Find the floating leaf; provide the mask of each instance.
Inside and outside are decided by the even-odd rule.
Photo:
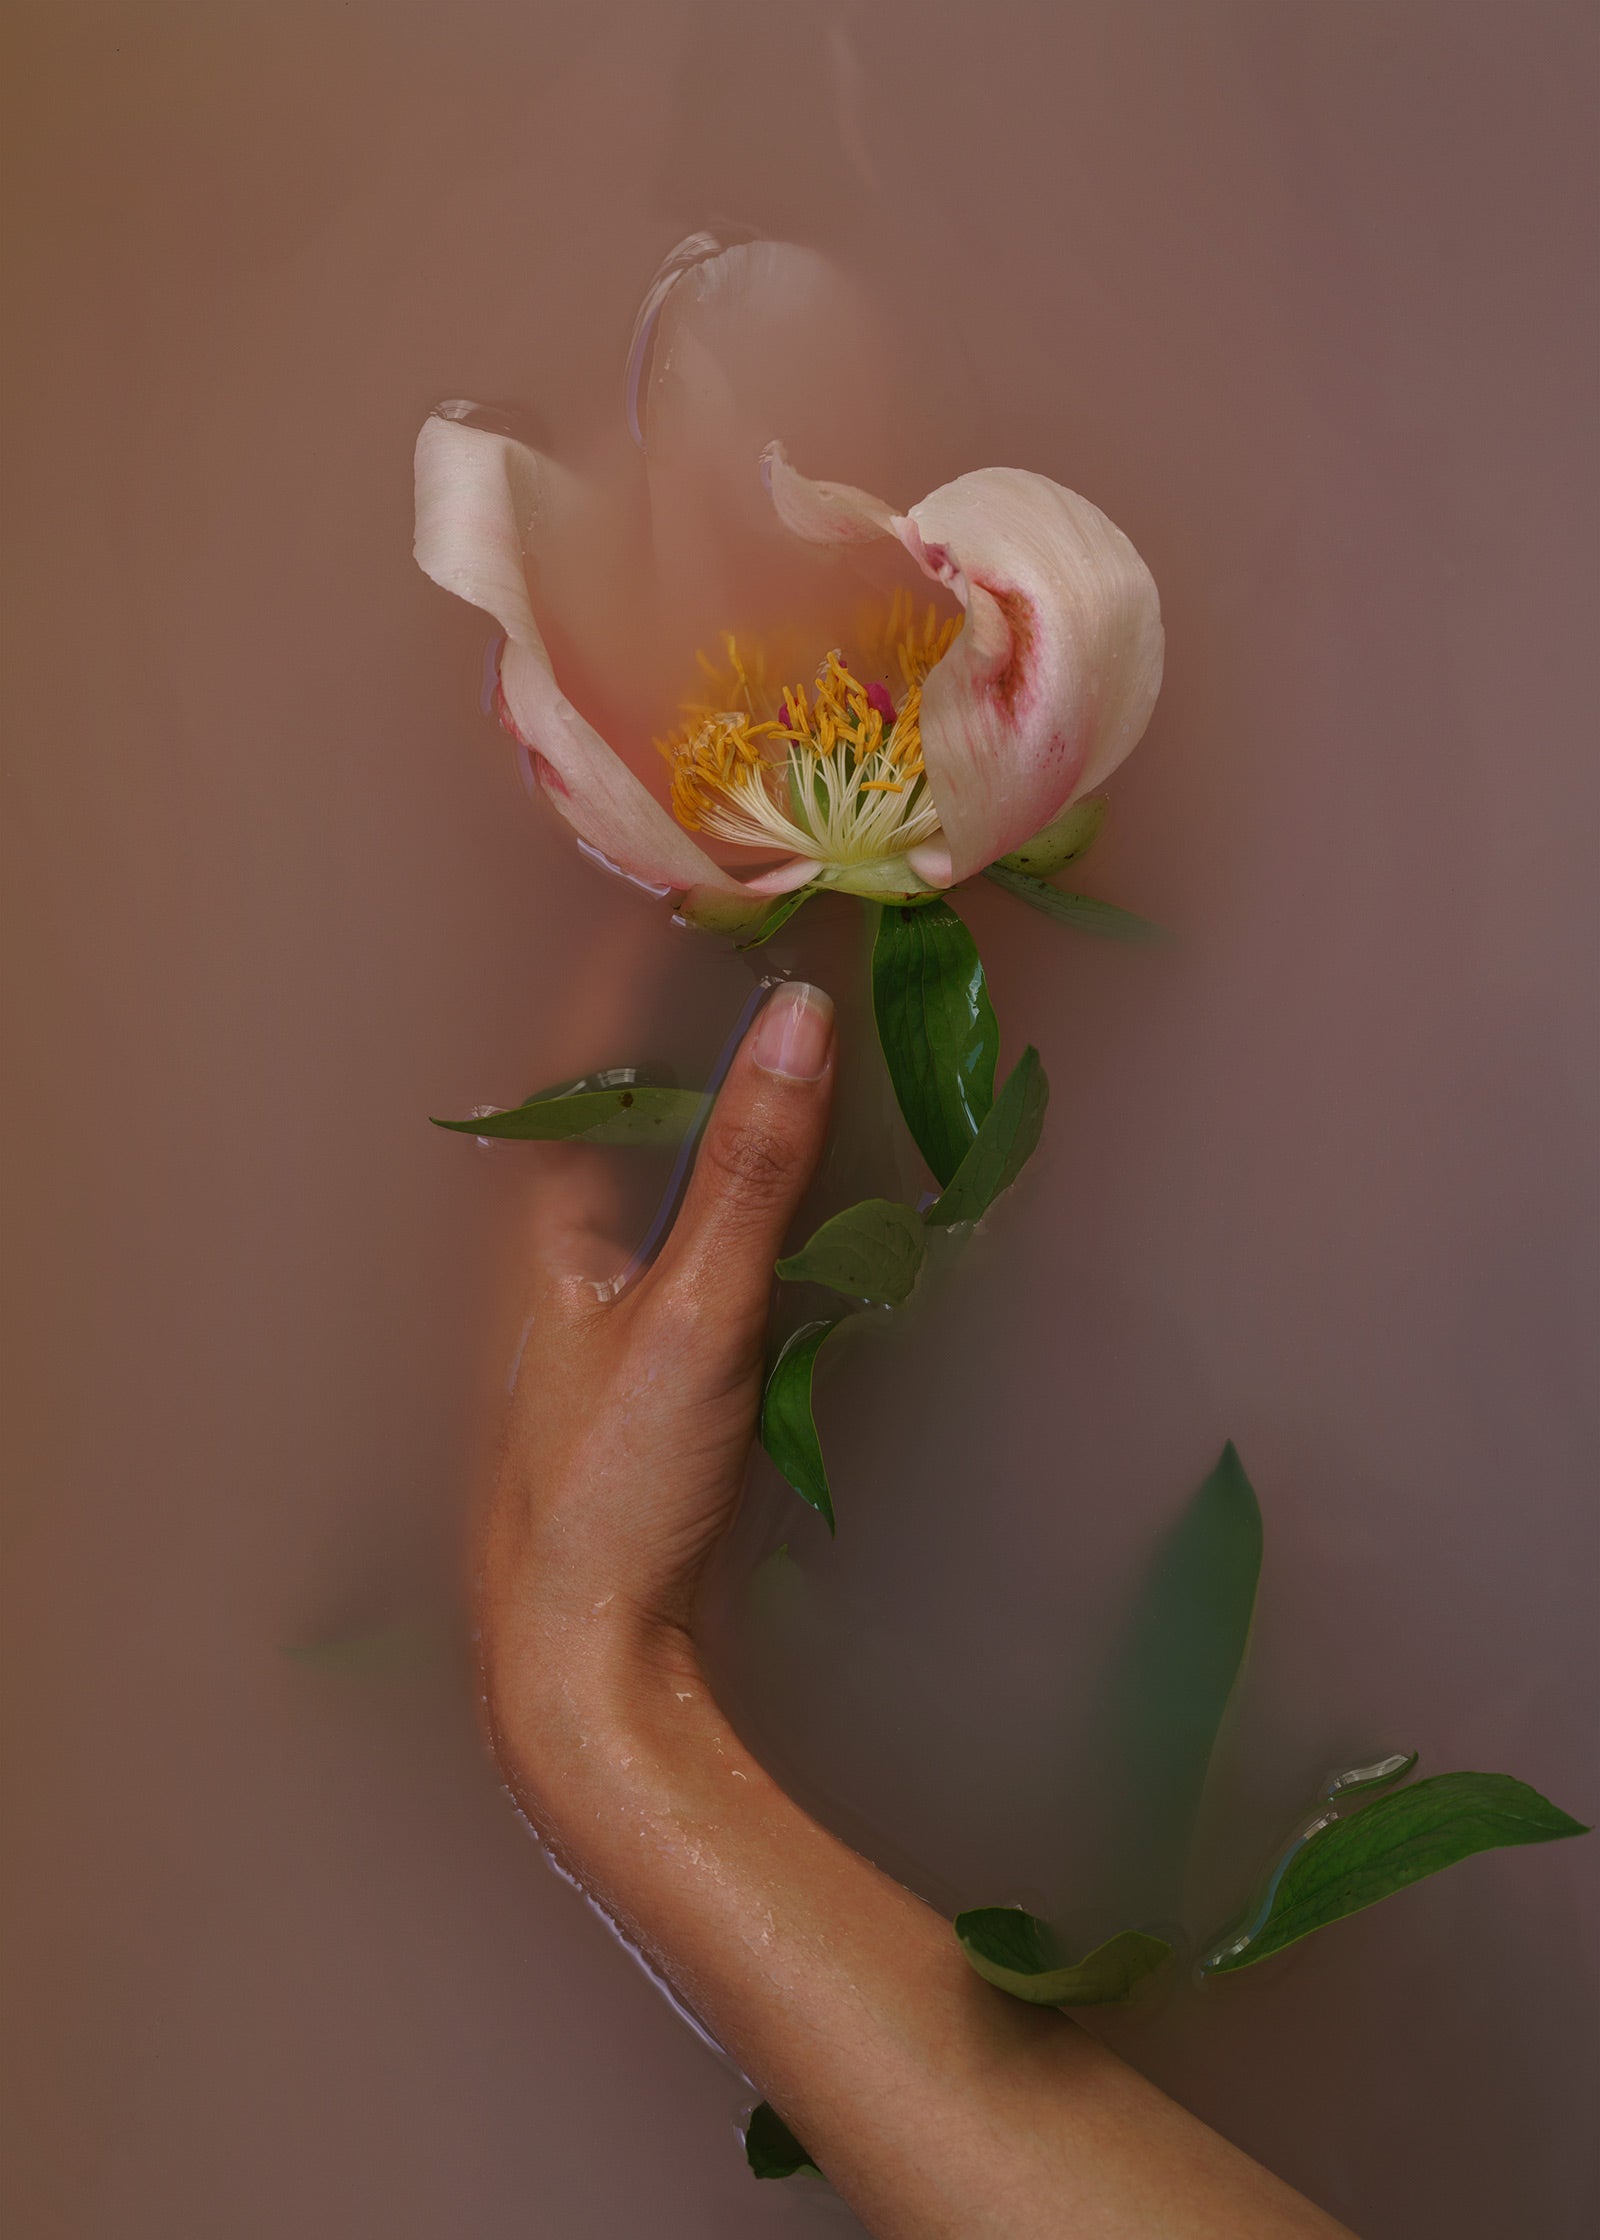
[[[518,1106],[458,1120],[433,1120],[435,1126],[473,1136],[526,1141],[565,1141],[604,1145],[677,1145],[693,1132],[708,1106],[702,1092],[644,1084],[602,1089],[541,1093]]]
[[[1097,935],[1133,943],[1152,943],[1170,938],[1164,929],[1126,910],[1095,898],[1065,891],[1044,880],[998,863],[988,867],[985,876],[1004,889],[1059,922]]]
[[[970,1964],[985,1980],[1023,2001],[1054,2007],[1078,2007],[1122,2002],[1173,1954],[1167,1941],[1133,1930],[1122,1931],[1074,1963],[1067,1959],[1051,1926],[1022,1908],[1006,1907],[968,1910],[955,1918],[955,1933]]]
[[[812,1281],[869,1304],[900,1305],[911,1294],[925,1254],[925,1230],[915,1210],[894,1200],[870,1199],[842,1211],[820,1226],[798,1253],[777,1262],[776,1274],[785,1281]]]
[[[1020,849],[999,859],[1002,866],[1040,879],[1087,853],[1099,836],[1109,812],[1109,802],[1103,797],[1094,797],[1073,804]]]
[[[820,888],[813,882],[777,899],[759,921],[735,939],[734,946],[737,950],[746,951],[763,945],[776,934]]]
[[[1231,1441],[1156,1552],[1122,1636],[1115,1662],[1104,1784],[1122,1803],[1106,1877],[1136,1914],[1159,1917],[1177,1912],[1185,1856],[1222,1720],[1245,1656],[1259,1581],[1263,1539],[1260,1506]]]
[[[1461,1772],[1435,1776],[1378,1798],[1350,1816],[1314,1822],[1280,1860],[1247,1924],[1226,1937],[1201,1964],[1205,1973],[1231,1972],[1255,1964],[1310,1934],[1476,1853],[1496,1848],[1554,1841],[1589,1831],[1525,1783],[1507,1775]]]
[[[1037,1050],[1030,1045],[1012,1070],[949,1185],[924,1218],[932,1226],[946,1226],[978,1219],[1002,1192],[1009,1188],[1037,1146],[1050,1093]]]
[[[965,925],[946,902],[910,906],[886,905],[881,911],[872,958],[873,999],[879,1038],[902,1113],[915,1141],[942,1187],[950,1184],[993,1103],[999,1031],[977,950]]]
[[[760,1425],[761,1443],[793,1489],[823,1516],[831,1532],[835,1531],[835,1519],[828,1479],[813,1416],[812,1389],[816,1355],[841,1318],[834,1316],[806,1324],[792,1334],[780,1351],[765,1386]]]
[[[762,2102],[753,2110],[744,2134],[745,2153],[750,2170],[759,2179],[782,2179],[803,2171],[822,2175],[807,2150],[783,2122],[769,2103]]]

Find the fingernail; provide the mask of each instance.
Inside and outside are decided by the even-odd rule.
[[[834,1008],[830,997],[818,987],[805,983],[784,983],[774,991],[761,1014],[752,1051],[753,1061],[767,1072],[802,1082],[820,1078],[827,1061]]]

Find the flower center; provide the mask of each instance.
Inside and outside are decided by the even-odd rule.
[[[835,648],[823,658],[812,686],[770,686],[763,652],[744,655],[731,634],[724,639],[725,668],[699,656],[713,698],[683,706],[683,725],[657,745],[670,764],[672,808],[681,824],[738,845],[783,849],[825,864],[852,866],[899,856],[938,833],[940,821],[926,783],[919,724],[923,681],[960,630],[960,616],[942,617],[930,606],[920,618],[903,592],[865,633],[867,644],[900,678],[899,704],[885,681],[863,682]]]

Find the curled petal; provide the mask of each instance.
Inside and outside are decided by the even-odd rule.
[[[1155,582],[1128,538],[1090,502],[1039,475],[1019,469],[981,469],[940,488],[903,516],[863,492],[802,477],[775,444],[764,457],[773,502],[785,524],[806,541],[849,546],[883,535],[896,536],[926,575],[949,590],[967,611],[962,633],[924,682],[921,709],[922,751],[949,858],[927,864],[931,884],[957,883],[1026,843],[1114,770],[1142,737],[1160,688],[1164,642]]]
[[[802,540],[815,545],[856,545],[897,534],[893,510],[883,501],[849,485],[809,479],[795,472],[781,442],[773,442],[762,452],[762,473],[776,511],[786,527]]]
[[[558,685],[529,600],[525,561],[553,506],[561,501],[562,471],[515,439],[465,424],[460,415],[470,408],[453,406],[426,422],[416,447],[416,560],[432,581],[491,614],[507,635],[500,663],[501,704],[508,725],[531,751],[542,787],[582,839],[629,876],[666,889],[738,887],[672,818],[570,703]]]
[[[1126,535],[1090,502],[1037,474],[1017,469],[984,469],[961,477],[928,496],[896,527],[926,574],[947,586],[966,608],[966,626],[924,685],[921,719],[924,758],[958,881],[1020,846],[1116,768],[1143,735],[1160,688],[1164,640],[1154,579]]]

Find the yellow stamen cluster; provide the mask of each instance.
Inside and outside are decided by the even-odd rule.
[[[724,639],[724,667],[702,654],[699,663],[712,698],[684,706],[684,724],[657,745],[670,763],[672,806],[681,824],[740,845],[781,849],[843,867],[900,856],[938,831],[938,817],[926,786],[920,728],[922,682],[959,632],[960,617],[941,618],[931,607],[920,619],[908,594],[901,592],[861,630],[863,642],[881,668],[898,667],[903,686],[900,702],[887,716],[869,693],[835,648],[824,658],[812,686],[771,687],[759,649],[747,658],[731,635]]]

